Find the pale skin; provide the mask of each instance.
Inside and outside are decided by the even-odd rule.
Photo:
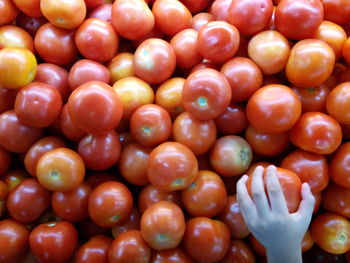
[[[263,176],[264,172],[264,168],[259,166],[254,170],[252,181],[252,199],[249,194],[246,185],[248,178],[246,174],[237,182],[237,197],[243,217],[250,231],[257,239],[261,243],[266,247],[268,263],[302,263],[302,254],[301,247],[302,241],[310,223],[315,202],[315,199],[307,183],[303,183],[301,191],[302,199],[298,210],[294,213],[289,213],[281,187],[276,175],[276,167],[272,165],[266,168],[267,186],[267,195],[264,189]]]

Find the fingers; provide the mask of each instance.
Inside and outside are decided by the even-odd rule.
[[[281,186],[277,177],[277,170],[275,166],[270,166],[266,169],[267,183],[267,188],[270,204],[272,211],[278,213],[276,214],[285,215],[289,214],[288,210],[283,192]]]
[[[298,212],[297,210],[296,214],[303,222],[307,223],[307,226],[310,223],[314,207],[315,201],[315,199],[312,193],[308,184],[307,183],[303,183],[301,192],[302,194],[302,200],[299,207]]]
[[[255,205],[248,192],[246,184],[248,177],[249,176],[245,175],[237,182],[237,200],[240,206],[240,209],[244,219],[247,225],[252,221],[257,219],[257,213]]]
[[[259,216],[267,216],[269,213],[270,208],[267,197],[265,192],[263,179],[264,169],[263,167],[259,166],[255,169],[255,170],[252,176],[253,176],[252,181],[252,188],[251,186],[254,202]]]

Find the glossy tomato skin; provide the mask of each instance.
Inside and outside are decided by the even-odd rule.
[[[323,7],[321,1],[315,0],[308,1],[302,0],[283,0],[279,2],[276,8],[275,15],[275,22],[277,30],[281,33],[288,38],[298,40],[307,38],[311,38],[313,34],[321,23],[323,19],[324,15]]]
[[[192,26],[191,26],[193,30],[199,31],[203,26],[209,22],[211,22],[215,20],[215,19],[214,15],[211,14],[206,12],[202,12],[193,16],[192,21]]]
[[[190,74],[185,82],[182,93],[182,98],[185,110],[189,112],[193,117],[202,120],[208,120],[217,117],[225,111],[231,100],[232,92],[228,81],[222,73],[212,69],[200,69]]]
[[[6,111],[13,109],[16,96],[18,91],[16,90],[8,89],[0,87],[0,114]]]
[[[114,226],[126,220],[129,216],[131,212],[133,205],[133,199],[132,195],[130,191],[124,184],[117,182],[105,182],[96,187],[91,193],[89,197],[88,206],[88,211],[91,218],[97,225],[105,228]]]
[[[19,222],[25,223],[29,223],[34,221],[38,219],[41,215],[49,206],[51,197],[51,193],[42,186],[41,186],[37,180],[32,178],[28,178],[23,180],[9,195],[7,201],[7,208],[12,218]]]
[[[26,170],[20,169],[17,169],[9,171],[4,175],[3,180],[7,186],[9,191],[12,191],[18,184],[22,182],[22,180],[28,177],[29,175]]]
[[[132,210],[128,219],[122,223],[119,223],[119,224],[112,227],[112,236],[115,238],[121,234],[130,230],[139,230],[140,228],[140,226],[141,214],[139,210],[135,205]]]
[[[210,3],[210,1],[208,0],[181,0],[181,1],[189,10],[192,14],[194,14],[204,10]]]
[[[74,141],[79,141],[84,137],[86,133],[82,130],[77,127],[73,124],[68,112],[68,104],[64,104],[66,105],[63,105],[62,110],[59,117],[58,122],[59,127],[64,136],[68,139]]]
[[[219,263],[255,263],[255,258],[254,254],[252,250],[248,245],[247,243],[242,240],[233,239],[230,243],[230,246],[226,254],[223,259],[220,260]]]
[[[237,27],[237,28],[241,34],[249,35],[253,35],[265,29],[268,25],[271,19],[273,11],[273,4],[271,0],[246,0],[242,1],[232,1],[228,11],[228,21],[232,24]]]
[[[97,18],[106,22],[111,23],[112,17],[112,4],[106,2],[91,10],[90,11],[87,16],[89,18]]]
[[[194,263],[193,259],[192,259],[184,249],[179,246],[178,248],[168,250],[156,251],[153,254],[152,258],[150,262],[153,263],[175,263],[179,262],[184,263]]]
[[[40,27],[44,24],[48,22],[46,18],[44,17],[38,17],[36,18],[32,17],[20,12],[17,17],[16,20],[16,26],[17,26],[23,29],[28,33],[34,38],[36,33]]]
[[[53,191],[71,191],[75,189],[82,183],[85,176],[85,167],[84,163],[82,159],[78,153],[68,148],[56,148],[45,153],[41,156],[37,164],[36,169],[36,175],[40,183],[47,189]]]
[[[119,80],[124,78],[131,77],[135,76],[134,72],[133,61],[134,54],[133,53],[125,52],[120,52],[122,53],[118,53],[110,62],[109,61],[108,68],[110,72],[111,79],[111,83],[114,84]]]
[[[120,98],[108,84],[98,81],[94,81],[83,84],[73,91],[68,101],[68,112],[73,124],[87,133],[97,135],[116,128],[120,121],[123,113],[123,107]]]
[[[0,241],[2,245],[0,248],[0,262],[13,263],[19,262],[24,256],[28,249],[29,243],[29,232],[27,228],[23,224],[11,219],[8,219],[0,221]]]
[[[248,125],[248,121],[246,116],[245,107],[242,105],[234,103],[231,103],[226,109],[223,113],[214,119],[216,126],[217,130],[222,133],[226,135],[233,134],[237,134],[245,130]]]
[[[350,182],[348,174],[349,168],[350,170],[349,163],[349,159],[350,143],[348,142],[347,142],[342,145],[341,145],[337,151],[333,156],[329,164],[330,178],[332,181],[339,185],[343,187],[350,188]]]
[[[326,104],[327,112],[336,119],[339,123],[344,124],[350,124],[349,104],[350,98],[349,94],[350,88],[350,82],[346,82],[338,85],[330,91],[330,92],[327,98]]]
[[[327,85],[323,84],[321,85],[316,87],[308,88],[304,88],[292,87],[292,89],[298,96],[302,105],[302,111],[303,113],[307,112],[311,112],[315,111],[320,112],[326,112],[326,103],[328,95],[329,95],[330,89]]]
[[[254,129],[263,133],[270,134],[277,134],[285,132],[292,128],[300,116],[301,112],[301,104],[297,95],[287,86],[276,84],[271,84],[261,88],[251,96],[248,102],[246,111],[248,120]]]
[[[215,0],[212,5],[210,11],[211,15],[212,13],[213,15],[216,20],[227,21],[228,21],[229,13],[229,9],[232,2],[232,0]]]
[[[25,126],[21,124],[18,118],[13,110],[4,112],[0,116],[0,142],[1,146],[11,152],[20,153],[24,153],[31,147],[33,143],[43,135],[43,131],[41,128],[37,128]]]
[[[251,163],[253,155],[251,147],[246,140],[239,136],[232,135],[228,135],[220,138],[216,141],[210,152],[210,162],[213,167],[220,175],[229,177],[234,176],[242,175],[249,167]]]
[[[1,8],[0,10],[1,14],[0,25],[3,25],[11,23],[12,21],[16,19],[18,12],[18,10],[14,4],[13,1],[9,0],[1,0],[0,2]]]
[[[311,229],[310,227],[311,234],[316,244],[324,250],[329,253],[336,254],[342,254],[350,249],[350,224],[347,218],[341,216],[334,213],[323,213],[314,218],[311,224]]]
[[[156,250],[172,249],[178,246],[182,239],[185,231],[185,220],[184,215],[180,207],[173,203],[166,201],[160,201],[147,208],[143,214],[141,218],[141,223],[140,228],[142,237],[147,243],[150,247]]]
[[[134,55],[133,61],[135,73],[136,75],[145,81],[152,84],[158,84],[168,79],[173,73],[175,69],[176,65],[176,55],[174,50],[172,46],[167,42],[159,38],[151,38],[142,42],[137,48]]]
[[[78,233],[74,225],[68,222],[64,221],[58,222],[51,222],[39,225],[34,228],[30,234],[29,239],[30,248],[34,255],[40,262],[47,263],[56,263],[67,262],[70,257],[72,256],[75,251],[78,244]]]
[[[337,24],[342,25],[350,21],[350,8],[347,1],[345,0],[321,0],[324,10],[324,20],[332,21],[333,22]]]
[[[231,58],[235,55],[237,51],[239,46],[240,38],[239,32],[236,27],[226,22],[222,21],[213,21],[203,26],[198,33],[198,50],[201,55],[205,58],[211,61],[216,62],[222,62],[226,61]]]
[[[230,233],[228,228],[223,222],[205,217],[195,217],[190,219],[186,223],[186,229],[185,234],[183,239],[183,243],[184,247],[191,257],[198,262],[216,262],[222,259],[225,255],[230,245]]]
[[[116,54],[119,46],[119,38],[112,25],[104,21],[94,18],[89,18],[82,23],[79,27],[75,34],[75,42],[77,47],[79,51],[85,58],[97,61],[98,62],[104,62],[108,61],[113,58]]]
[[[110,247],[109,254],[109,262],[112,263],[147,263],[150,261],[151,253],[151,249],[142,237],[140,230],[129,230],[129,231],[122,233],[115,238]]]
[[[317,112],[307,112],[302,115],[293,127],[290,132],[290,138],[292,143],[300,148],[314,153],[321,154],[329,154],[335,151],[339,147],[341,143],[342,137],[341,127],[339,123],[332,117],[323,113]]]
[[[0,49],[7,47],[19,47],[27,49],[32,52],[34,52],[34,45],[33,38],[23,29],[17,26],[7,25],[0,27]]]
[[[109,236],[98,235],[91,238],[78,249],[74,257],[74,262],[79,263],[92,263],[97,262],[104,263],[108,263],[108,253],[112,240]]]
[[[198,170],[198,162],[193,152],[188,147],[176,142],[166,142],[151,150],[147,167],[147,172],[150,183],[157,188],[166,191],[172,191],[184,189],[190,185],[196,178]]]
[[[330,212],[333,212],[345,217],[350,218],[350,190],[347,188],[342,187],[332,183],[322,192],[322,204],[323,208]]]

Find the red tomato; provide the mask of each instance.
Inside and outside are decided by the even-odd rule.
[[[350,189],[339,186],[335,184],[330,184],[322,193],[322,204],[323,208],[330,212],[333,212],[345,217],[350,218]]]
[[[324,10],[324,20],[328,20],[341,25],[346,23],[350,21],[350,7],[348,4],[347,0],[321,0]]]
[[[249,167],[251,163],[253,155],[251,147],[247,141],[241,137],[232,135],[219,138],[215,143],[211,150],[210,155],[210,162],[214,169],[221,175],[230,177],[235,176],[242,175]]]
[[[0,114],[6,111],[13,109],[15,101],[16,96],[18,91],[16,90],[8,89],[0,87]]]
[[[208,0],[180,0],[189,10],[192,13],[197,13],[205,9],[209,5],[210,1]]]
[[[96,224],[102,227],[111,227],[120,223],[126,220],[130,215],[133,205],[133,199],[132,195],[130,191],[124,184],[117,182],[105,182],[96,187],[91,193],[89,197],[88,207],[88,211],[91,218]]]
[[[185,220],[184,215],[180,207],[173,203],[166,201],[160,201],[147,208],[143,214],[141,218],[141,233],[142,237],[148,244],[152,248],[156,250],[172,249],[178,246],[182,239],[185,231]]]
[[[17,26],[7,25],[0,27],[0,49],[7,47],[19,47],[27,49],[32,52],[34,52],[34,45],[33,38],[23,29]]]
[[[140,226],[141,214],[139,210],[135,205],[132,210],[128,219],[122,223],[119,223],[119,224],[112,227],[112,234],[114,238],[115,238],[121,234],[130,230],[139,230],[140,228]]]
[[[73,124],[87,133],[98,135],[110,130],[116,128],[120,121],[123,113],[122,103],[119,97],[112,88],[108,84],[98,81],[93,81],[86,83],[74,90],[69,98],[68,105],[68,112]]]
[[[10,166],[12,161],[12,156],[10,152],[1,146],[0,147],[0,175],[2,175],[6,173]]]
[[[340,84],[331,90],[327,98],[326,106],[327,108],[327,112],[339,122],[339,123],[344,124],[350,124],[350,112],[349,114],[350,109],[349,105],[350,101],[350,94],[349,96],[350,88],[350,82],[346,82]]]
[[[84,0],[85,3],[87,8],[96,8],[103,4],[106,1],[102,0]]]
[[[150,183],[157,188],[166,191],[180,190],[189,186],[196,178],[198,171],[198,162],[193,152],[188,147],[176,142],[166,142],[151,150],[147,167],[147,172]]]
[[[323,84],[321,85],[316,87],[308,88],[302,88],[292,87],[292,89],[298,96],[302,105],[302,112],[312,112],[316,111],[319,112],[326,112],[326,102],[330,89],[327,85]]]
[[[108,263],[108,254],[112,240],[110,237],[105,236],[101,235],[98,235],[93,237],[81,246],[76,252],[74,258],[74,262],[77,263],[93,263],[97,262],[102,263]]]
[[[73,29],[77,27],[84,21],[86,14],[86,6],[84,0],[73,0],[69,1],[63,0],[40,0],[40,7],[43,14],[50,22],[52,24],[61,28],[69,29]]]
[[[114,2],[111,12],[112,16],[111,24],[120,35],[127,39],[136,40],[145,37],[153,28],[155,23],[155,19],[153,14],[148,5],[144,1],[134,0],[119,0]]]
[[[45,153],[41,156],[37,164],[36,169],[36,174],[39,181],[46,189],[53,191],[59,191],[63,192],[67,191],[71,191],[77,188],[83,181],[85,174],[85,168],[84,163],[82,159],[78,153],[68,148],[56,148]]]
[[[119,234],[112,243],[109,250],[109,263],[149,263],[151,256],[151,249],[141,236],[141,232],[138,230],[129,230],[129,231]]]
[[[229,9],[232,2],[232,0],[215,0],[212,5],[210,11],[211,15],[212,13],[215,19],[221,21],[226,21],[226,23],[229,19]]]
[[[111,82],[113,84],[115,84],[118,80],[126,78],[135,76],[134,72],[133,59],[134,55],[133,53],[125,52],[120,52],[122,53],[118,53],[109,63],[108,66],[109,72],[110,70]]]
[[[236,27],[224,21],[214,21],[208,23],[202,27],[198,34],[198,50],[200,54],[205,58],[211,61],[216,62],[222,62],[226,61],[231,58],[235,55],[237,51],[239,46],[240,38],[239,32]]]
[[[153,5],[152,9],[155,19],[155,24],[158,29],[164,33],[168,35],[174,35],[186,28],[190,28],[192,20],[192,16],[190,12],[185,5],[183,5],[180,1],[174,0],[156,0]]]
[[[77,47],[79,51],[85,58],[93,60],[100,62],[105,62],[111,60],[116,54],[118,49],[119,43],[119,38],[112,25],[107,22],[94,18],[89,18],[83,22],[75,33],[75,42]]]
[[[40,8],[40,0],[29,0],[27,1],[13,0],[14,3],[18,9],[27,15],[31,17],[42,17],[43,15]]]
[[[350,249],[350,222],[346,218],[341,216],[334,213],[323,213],[314,218],[311,224],[311,229],[310,227],[311,234],[316,244],[326,251],[333,254],[342,254],[346,252]]]
[[[27,251],[29,242],[29,232],[27,228],[23,225],[11,219],[0,220],[0,243],[2,244],[0,247],[0,262],[9,263],[15,263],[19,262],[24,256]]]
[[[188,187],[182,190],[182,202],[187,212],[192,216],[201,216],[212,217],[216,215],[222,211],[225,207],[227,200],[227,194],[225,186],[223,181],[218,174],[208,170],[203,170],[198,172],[198,175],[194,182]]]
[[[29,175],[26,170],[18,169],[14,169],[16,170],[11,170],[4,174],[3,179],[7,186],[9,191],[12,191],[17,185],[23,181],[23,179],[27,178]]]
[[[243,0],[239,1],[232,1],[228,11],[228,20],[232,25],[236,26],[241,34],[249,35],[253,35],[259,32],[264,30],[268,25],[271,19],[273,11],[273,4],[271,0]]]
[[[321,1],[317,0],[283,0],[279,2],[276,8],[275,15],[275,22],[277,30],[281,33],[288,38],[298,40],[307,38],[311,38],[321,23],[323,19],[324,15],[323,7]]]
[[[237,104],[231,103],[226,109],[223,113],[214,119],[216,126],[217,130],[226,135],[233,134],[238,134],[245,130],[248,125],[248,122],[245,111],[245,107],[239,104]]]
[[[289,212],[292,213],[297,211],[299,207],[301,199],[301,187],[302,183],[298,176],[293,172],[283,168],[281,168],[277,167],[277,177],[279,181],[286,201]],[[251,189],[252,177],[254,176],[249,176],[249,178],[247,182],[247,187],[250,194],[251,196]],[[266,175],[264,172],[264,176],[263,178],[266,189]]]
[[[215,16],[209,13],[203,12],[204,13],[199,13],[194,16],[193,15],[192,22],[192,29],[197,30],[195,31],[200,31],[200,30],[203,26],[209,22],[211,22],[215,20]]]
[[[0,25],[10,24],[12,21],[16,19],[18,12],[18,10],[14,4],[13,1],[9,0],[0,0]]]
[[[255,263],[255,257],[253,252],[251,248],[242,240],[233,239],[230,243],[230,246],[225,256],[217,263]]]
[[[0,218],[2,218],[6,211],[6,201],[8,194],[10,190],[8,186],[4,181],[0,180]]]
[[[193,259],[180,247],[177,247],[177,248],[169,250],[155,251],[150,262],[153,263],[180,263],[178,262],[185,263],[194,263]]]
[[[139,45],[134,54],[133,63],[136,76],[140,77],[140,78],[149,83],[156,84],[160,83],[168,79],[173,73],[175,69],[176,65],[176,55],[174,50],[172,46],[167,42],[161,39],[157,38],[151,38],[144,41]]]
[[[74,225],[68,222],[63,221],[59,222],[51,222],[44,224],[39,225],[34,228],[30,234],[29,239],[30,248],[34,255],[37,260],[44,263],[54,263],[67,262],[70,257],[72,256],[75,251],[78,244],[78,233]]]
[[[307,182],[309,185],[312,192],[315,193],[321,192],[323,190],[327,187],[329,180],[329,172],[327,160],[323,155],[312,153],[299,149],[290,153],[282,159],[281,167],[289,170],[297,174],[302,182]]]
[[[317,112],[307,112],[302,115],[293,127],[290,132],[290,138],[292,143],[298,147],[304,150],[319,154],[329,154],[334,152],[338,148],[341,143],[342,138],[341,127],[339,123],[332,117],[323,113]]]
[[[186,250],[192,258],[198,262],[202,262],[207,263],[212,262],[216,262],[222,259],[225,255],[229,248],[230,244],[230,233],[228,228],[223,222],[205,217],[195,217],[190,219],[186,223],[186,229],[185,234],[183,240],[183,244]]]
[[[87,17],[90,18],[97,18],[106,22],[111,23],[112,19],[112,4],[110,3],[104,3],[102,4],[90,11]]]
[[[65,104],[63,107],[58,120],[59,124],[59,127],[64,136],[70,140],[75,141],[79,141],[85,136],[85,132],[74,125],[72,122],[68,112],[68,104]]]
[[[217,117],[225,111],[231,100],[231,96],[232,92],[228,81],[222,73],[212,69],[200,69],[190,74],[185,82],[182,93],[182,99],[185,110],[189,112],[193,117],[202,120],[208,120]]]
[[[268,85],[261,88],[251,96],[248,102],[246,111],[248,120],[253,128],[263,133],[270,134],[279,134],[288,131],[297,121],[301,113],[301,104],[297,95],[287,86],[276,84]]]
[[[44,24],[48,22],[46,18],[44,17],[39,17],[35,18],[30,16],[25,15],[25,14],[20,12],[17,17],[16,20],[16,26],[17,26],[23,29],[28,33],[34,38],[39,28]]]
[[[343,187],[350,188],[350,179],[348,175],[350,169],[349,164],[350,164],[349,160],[350,154],[349,156],[350,150],[350,142],[347,142],[342,145],[341,145],[337,151],[333,156],[329,164],[330,179],[337,184]]]

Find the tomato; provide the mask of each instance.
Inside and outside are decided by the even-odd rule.
[[[192,73],[199,70],[204,69],[213,69],[219,71],[221,66],[221,64],[216,62],[208,61],[205,59],[204,58],[203,62],[202,62],[198,64],[194,67],[192,69],[190,73]]]
[[[316,87],[306,88],[302,88],[292,87],[292,89],[298,96],[302,105],[302,112],[310,112],[314,111],[321,112],[326,112],[326,102],[330,89],[327,85],[323,84],[321,85]]]
[[[335,55],[332,48],[327,44],[322,41],[314,39],[307,39],[301,41],[294,45],[291,51],[286,67],[286,75],[289,81],[294,85],[298,87],[305,88],[313,87],[320,85],[326,81],[331,75],[334,65],[335,59]]]
[[[297,95],[287,86],[276,84],[271,84],[261,88],[251,96],[248,102],[246,111],[248,120],[251,126],[258,131],[268,134],[279,134],[288,131],[297,121],[301,113],[301,104]]]
[[[10,89],[8,89],[0,87],[0,114],[6,111],[13,109],[15,100],[18,90]]]
[[[230,177],[240,175],[244,173],[248,168],[252,160],[252,150],[248,142],[241,137],[233,135],[230,135],[219,138],[215,143],[211,150],[210,155],[210,162],[214,169],[221,175]]]
[[[121,52],[123,53],[119,53],[109,62],[108,67],[110,73],[111,79],[111,83],[114,84],[119,80],[125,78],[129,77],[133,77],[135,74],[134,72],[133,61],[134,54],[127,52]]]
[[[141,218],[141,226],[140,228],[142,237],[147,243],[150,247],[156,250],[172,249],[178,246],[181,241],[185,231],[185,220],[184,215],[180,207],[173,203],[166,201],[159,201],[146,209]]]
[[[139,210],[135,205],[132,210],[128,219],[122,223],[119,223],[119,224],[112,227],[112,234],[114,238],[115,238],[121,234],[130,230],[139,230],[140,228],[140,226],[141,214]]]
[[[87,8],[92,8],[90,9],[96,8],[103,4],[106,1],[102,0],[84,0],[85,3]]]
[[[117,182],[106,182],[97,186],[91,193],[89,197],[88,206],[88,211],[91,218],[97,225],[105,228],[114,226],[128,219],[132,210],[133,204],[133,199],[132,195],[130,191],[124,184]]]
[[[92,263],[96,262],[103,263],[108,263],[108,254],[112,240],[110,237],[105,236],[101,235],[96,235],[98,236],[95,236],[90,239],[79,248],[76,252],[74,258],[74,262],[77,263]]]
[[[154,92],[150,85],[140,79],[136,77],[128,77],[119,80],[113,84],[113,88],[120,98],[122,102],[123,106],[123,120],[130,120],[133,113],[136,109],[144,105],[154,103]]]
[[[190,28],[192,20],[192,16],[190,12],[185,5],[183,5],[180,1],[174,0],[156,0],[153,5],[152,9],[155,19],[155,25],[159,30],[168,35],[174,35],[186,28]]]
[[[38,219],[43,212],[49,207],[51,196],[50,192],[40,185],[37,180],[32,178],[23,179],[15,189],[11,191],[8,197],[7,202],[7,207],[8,211],[12,218],[19,222],[25,223],[29,223],[34,221]]]
[[[119,171],[123,178],[129,182],[135,185],[145,185],[149,183],[147,175],[147,165],[149,157],[150,151],[151,153],[152,148],[148,148],[136,143],[128,145],[124,148],[121,154],[119,162]]]
[[[304,236],[302,243],[302,252],[305,252],[309,250],[313,247],[314,243],[314,241],[309,230],[308,229]]]
[[[27,251],[28,247],[29,233],[28,229],[22,224],[15,221],[11,219],[8,219],[0,221],[0,242],[2,245],[0,248],[0,262],[7,263],[12,263],[19,262],[24,256]]]
[[[0,25],[10,24],[12,21],[16,19],[18,12],[18,10],[14,4],[13,1],[9,0],[0,0]]]
[[[268,25],[271,19],[273,11],[273,4],[271,0],[244,0],[242,1],[233,1],[229,7],[228,14],[228,20],[232,25],[236,26],[241,34],[249,35],[253,35],[259,32],[264,30]]]
[[[7,186],[9,191],[12,191],[17,185],[23,181],[23,179],[27,178],[29,175],[26,170],[22,169],[13,169],[4,174],[3,179]]]
[[[106,22],[111,23],[112,19],[112,4],[110,3],[104,3],[93,9],[89,12],[87,17],[90,18],[97,18]]]
[[[92,81],[82,85],[73,91],[68,101],[68,112],[73,124],[80,129],[88,133],[98,135],[110,130],[116,128],[120,121],[123,113],[122,101],[112,88],[108,84],[98,81]]]
[[[236,57],[229,60],[222,66],[221,71],[225,76],[229,82],[232,90],[232,102],[240,102],[248,100],[253,94],[257,90],[261,87],[263,80],[262,72],[259,68],[251,59],[242,57]]]
[[[0,26],[0,49],[7,47],[17,47],[24,48],[32,52],[34,52],[34,45],[33,38],[23,29],[19,27],[10,25]]]
[[[170,43],[174,49],[176,56],[176,62],[178,67],[182,68],[187,69],[191,68],[199,63],[203,60],[202,56],[199,54],[197,40],[198,32],[193,29],[184,29],[172,37]]]
[[[68,29],[73,29],[77,27],[84,21],[86,14],[86,6],[84,0],[75,0],[71,1],[61,0],[40,0],[40,7],[43,14],[50,22],[52,24],[58,27]]]
[[[52,263],[67,262],[70,257],[72,256],[75,251],[78,244],[78,234],[75,226],[70,223],[65,221],[59,222],[51,222],[44,224],[39,225],[33,229],[29,236],[29,240],[30,248],[34,255],[37,260],[44,263]]]
[[[119,34],[123,37],[127,39],[134,40],[139,39],[145,36],[153,29],[155,23],[155,19],[153,14],[148,5],[144,1],[134,0],[119,0],[114,2],[111,12],[112,16],[111,24]]]
[[[198,50],[200,54],[205,58],[211,61],[216,62],[222,62],[226,61],[234,56],[237,52],[240,40],[239,32],[236,27],[226,22],[222,21],[214,21],[208,23],[202,27],[198,34]]]
[[[129,230],[129,231],[122,233],[115,238],[110,247],[109,252],[109,263],[149,263],[151,256],[151,249],[141,236],[141,232],[138,230]]]
[[[161,39],[157,38],[151,38],[142,42],[137,48],[134,54],[133,62],[135,74],[143,80],[149,83],[158,84],[166,80],[171,76],[175,69],[176,63],[176,55],[174,50],[172,46],[167,42]]]
[[[228,228],[223,222],[205,217],[196,217],[189,219],[186,223],[186,229],[185,234],[183,239],[183,243],[184,247],[191,257],[198,262],[216,262],[222,259],[225,255],[229,248],[230,244],[230,233]]]
[[[0,50],[0,85],[3,88],[14,89],[18,89],[27,84],[33,81],[37,71],[37,62],[35,57],[32,52],[28,50],[23,48],[13,47],[7,47]],[[16,75],[16,78],[12,77]]]
[[[10,152],[21,153],[25,153],[32,145],[38,139],[43,136],[43,131],[41,128],[37,128],[25,126],[20,123],[18,118],[13,110],[4,112],[0,116],[0,145]]]
[[[153,263],[179,263],[177,262],[186,263],[194,263],[193,259],[180,247],[176,247],[178,248],[168,250],[156,251],[153,254],[152,258],[150,262]]]
[[[350,222],[346,218],[341,216],[334,213],[324,213],[319,215],[311,221],[311,226],[310,231],[315,243],[327,252],[334,254],[342,254],[346,252],[350,249]]]
[[[226,109],[223,113],[214,119],[216,126],[217,130],[224,134],[228,135],[229,134],[237,134],[245,130],[248,125],[248,122],[245,111],[245,107],[239,104],[231,103]]]
[[[297,211],[299,207],[301,199],[301,187],[302,183],[300,179],[297,174],[289,170],[282,168],[278,167],[277,170],[277,177],[279,181],[286,201],[289,212],[292,213]],[[250,175],[248,180],[247,183],[247,187],[250,194],[251,196],[251,191],[252,177],[254,176]],[[266,188],[266,175],[264,172],[264,176],[263,178],[265,186],[265,190]]]
[[[192,216],[201,216],[212,217],[216,215],[222,211],[225,207],[227,200],[227,194],[226,189],[224,183],[218,174],[208,170],[203,170],[198,172],[198,175],[193,183],[188,187],[182,190],[181,196],[182,198],[182,202],[187,212]]]
[[[319,193],[313,194],[315,199],[315,203],[313,213],[319,212],[318,211],[321,205],[322,199],[322,192],[317,192]]]
[[[198,162],[193,152],[188,147],[176,142],[166,142],[153,149],[150,154],[147,169],[147,173],[150,183],[157,188],[166,191],[172,191],[184,189],[190,185],[196,178],[198,170]]]
[[[66,102],[71,91],[70,90],[68,83],[68,72],[63,68],[54,64],[47,63],[43,63],[38,65],[37,69],[37,73],[35,77],[34,81],[48,84],[55,88],[60,92],[62,99],[63,102]]]
[[[2,218],[6,211],[6,201],[8,194],[10,190],[7,184],[1,180],[0,181],[0,218]]]
[[[71,191],[77,188],[82,182],[84,178],[85,174],[85,168],[84,163],[82,159],[78,153],[68,148],[56,148],[45,153],[41,156],[37,164],[36,169],[36,174],[39,181],[46,189],[53,191],[59,191],[63,192],[67,191]]]
[[[210,14],[211,13],[201,12],[203,13],[199,13],[194,16],[193,16],[192,20],[192,24],[191,28],[197,31],[201,31],[200,30],[203,26],[209,22],[211,22],[215,20],[215,19],[214,15]]]
[[[342,145],[341,145],[337,151],[333,156],[329,164],[330,178],[332,181],[339,185],[343,187],[350,188],[350,179],[348,175],[349,169],[350,169],[349,165],[349,161],[350,143],[348,142],[347,142]]]
[[[290,132],[290,138],[292,143],[298,147],[304,150],[319,154],[329,154],[333,152],[338,148],[341,143],[342,138],[341,127],[339,123],[332,117],[323,113],[317,112],[307,112],[302,115],[293,127]]]
[[[347,0],[321,0],[324,10],[324,20],[328,20],[341,25],[346,23],[350,21],[350,8],[348,4]]]
[[[299,40],[301,39],[312,38],[313,34],[317,29],[320,25],[323,19],[324,15],[323,7],[321,1],[317,0],[281,0],[276,8],[275,15],[275,22],[277,30],[281,33],[288,38],[293,39]]]
[[[42,17],[43,15],[40,8],[40,0],[31,0],[27,1],[13,0],[14,3],[17,8],[22,12],[27,15],[31,17]]]
[[[92,190],[88,183],[84,182],[75,189],[71,191],[65,192],[54,192],[52,196],[51,205],[53,210],[55,214],[64,220],[71,222],[81,221],[88,218],[88,202],[89,196]]]
[[[213,69],[202,69],[191,73],[185,82],[182,93],[182,99],[185,110],[189,112],[194,118],[202,120],[208,120],[217,117],[225,111],[230,102],[232,92],[229,83],[223,74]]]
[[[262,256],[266,258],[267,254],[266,256],[266,248],[256,239],[254,235],[250,234],[252,235],[249,235],[249,240],[250,244],[253,249],[257,254]]]
[[[74,125],[72,122],[68,112],[68,104],[65,104],[63,107],[58,120],[60,129],[64,136],[70,140],[75,141],[79,141],[85,136],[85,132]]]
[[[350,82],[346,82],[340,84],[331,90],[327,98],[326,104],[327,110],[327,112],[339,122],[339,123],[344,124],[350,124],[350,116],[348,106],[350,99],[349,93],[350,87]]]
[[[281,167],[289,170],[297,174],[302,182],[307,182],[309,185],[312,192],[315,193],[321,192],[323,190],[327,187],[329,180],[329,175],[327,159],[323,155],[312,153],[299,149],[290,153],[282,159]]]
[[[214,17],[216,20],[222,21],[226,21],[226,23],[229,19],[229,11],[232,0],[215,0],[212,5],[210,11],[211,15],[212,13]]]
[[[188,8],[191,13],[197,13],[204,10],[209,5],[210,1],[208,0],[181,0],[182,3]]]
[[[217,263],[255,263],[255,257],[253,252],[251,248],[242,240],[233,239],[230,243],[230,246],[225,256]]]
[[[345,217],[350,218],[350,189],[339,186],[335,184],[330,184],[322,193],[322,205],[323,207],[326,211],[333,212]]]
[[[89,18],[82,23],[77,30],[75,34],[75,42],[77,47],[79,51],[85,58],[93,60],[100,62],[105,62],[111,60],[116,54],[118,49],[119,43],[119,38],[112,25],[107,22],[94,18]]]
[[[69,30],[60,28],[55,26],[50,23],[47,23],[41,26],[35,36],[34,41],[35,50],[37,51],[41,58],[43,58],[46,62],[51,63],[58,65],[66,65],[72,63],[76,59],[77,53],[77,48],[74,41],[74,31]]]
[[[250,40],[248,44],[248,54],[251,59],[260,67],[263,73],[269,75],[278,73],[282,71],[285,67],[288,61],[290,54],[290,45],[288,41],[285,36],[278,32],[274,30],[268,30],[259,33],[253,36]]]
[[[12,156],[10,152],[1,146],[0,147],[0,175],[2,175],[6,173],[10,167],[12,160]]]

